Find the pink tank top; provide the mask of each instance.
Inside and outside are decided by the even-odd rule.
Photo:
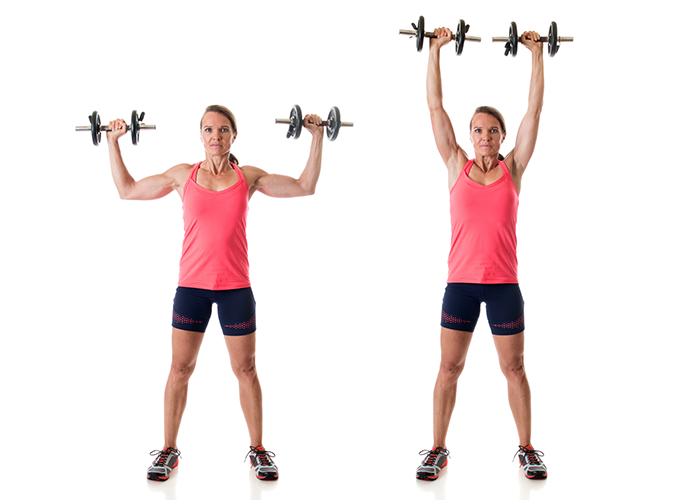
[[[516,227],[519,198],[511,176],[504,162],[499,161],[503,174],[497,181],[486,186],[480,184],[467,177],[475,161],[470,159],[464,167],[450,193],[450,206],[452,233],[451,246],[448,261],[448,283],[470,283],[489,284],[518,283],[516,250],[517,244]]]
[[[247,248],[246,225],[249,190],[241,169],[232,164],[240,178],[233,186],[217,192],[206,189],[195,182],[201,162],[194,166],[192,172],[183,189],[183,200],[184,238],[180,267],[179,286],[215,290],[237,289],[250,286]]]

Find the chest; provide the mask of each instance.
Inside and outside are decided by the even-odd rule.
[[[517,219],[517,211],[519,203],[519,197],[514,185],[509,176],[501,170],[500,175],[477,174],[475,179],[463,172],[450,195],[450,209],[453,221],[480,221],[487,224],[496,223],[508,223]]]
[[[212,174],[210,171],[199,168],[196,173],[194,179],[197,185],[210,191],[219,192],[227,189],[237,184],[240,181],[238,172],[233,168],[216,175]]]

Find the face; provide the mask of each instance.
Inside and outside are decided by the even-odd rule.
[[[472,120],[470,135],[476,153],[481,156],[492,156],[497,154],[504,139],[506,134],[502,130],[498,119],[491,115],[484,113],[477,113]]]
[[[233,130],[231,122],[222,114],[214,112],[207,112],[202,119],[201,139],[207,152],[213,156],[228,155],[231,147],[237,135]]]

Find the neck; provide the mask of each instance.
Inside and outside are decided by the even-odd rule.
[[[213,156],[207,155],[206,160],[199,166],[211,171],[213,175],[218,175],[222,173],[231,168],[229,161],[229,156],[228,152],[224,155]]]
[[[493,169],[498,167],[498,154],[491,156],[481,156],[477,154],[474,161],[474,165],[485,173],[487,173]]]

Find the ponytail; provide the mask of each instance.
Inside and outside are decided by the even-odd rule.
[[[232,154],[230,152],[229,157],[229,161],[237,166],[239,166],[239,162],[237,158]]]

